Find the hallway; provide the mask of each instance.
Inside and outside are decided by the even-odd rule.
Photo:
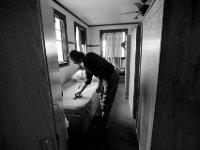
[[[127,100],[123,99],[125,98],[125,85],[123,84],[119,84],[118,90],[116,96],[115,102],[114,102],[112,110],[110,116],[108,133],[109,139],[109,150],[136,150],[140,149],[138,147],[136,134],[135,129],[135,120],[133,120],[133,118],[131,114],[129,105]]]
[[[125,85],[123,84],[119,84],[118,90],[116,96],[111,112],[110,117],[108,124],[108,130],[103,133],[99,134],[94,133],[96,132],[91,131],[88,133],[90,133],[87,139],[87,143],[85,149],[88,150],[139,150],[138,146],[137,139],[135,131],[135,121],[132,117],[128,103],[129,102],[124,99],[125,89]],[[73,146],[69,149],[72,150],[80,149],[82,150],[83,149],[82,145],[81,148],[78,143],[73,143]]]

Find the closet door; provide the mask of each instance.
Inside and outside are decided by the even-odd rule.
[[[1,1],[0,10],[0,47],[1,51],[0,56],[0,149],[7,150],[56,150],[57,146],[55,136],[55,129],[52,106],[49,82],[47,73],[46,58],[44,52],[40,10],[39,0],[22,0],[18,1],[14,0]]]
[[[138,104],[137,121],[137,131],[139,139],[140,150],[150,150],[151,144],[152,133],[154,120],[154,115],[156,102],[157,92],[157,87],[159,70],[160,58],[161,46],[160,48],[161,43],[162,29],[163,7],[163,0],[159,0],[161,1],[155,1],[155,2],[151,8],[151,9],[145,17],[142,24],[142,38],[141,61],[140,73],[139,98]]]
[[[135,72],[134,81],[134,85],[133,102],[133,116],[136,120],[137,122],[137,115],[138,109],[139,97],[140,81],[140,75],[141,59],[141,41],[142,27],[141,23],[138,23],[136,31],[136,41],[135,45],[136,43],[135,49],[136,47],[135,54],[135,61],[134,65],[135,63],[135,67],[134,74]]]

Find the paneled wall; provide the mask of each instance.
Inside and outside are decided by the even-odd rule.
[[[15,0],[6,0],[1,3],[0,8],[1,15],[0,16],[0,28],[1,38],[0,45],[1,49],[0,60],[0,150],[41,150],[48,146],[49,150],[57,150],[56,132],[55,128],[52,105],[52,98],[50,92],[50,86],[46,61],[42,26],[40,10],[40,0],[34,0],[30,1],[24,0],[17,1]]]
[[[140,87],[139,110],[138,112],[137,129],[139,137],[140,150],[199,150],[200,144],[200,92],[200,48],[199,44],[200,34],[200,1],[194,0],[167,0],[163,1],[156,1],[151,9],[143,21],[143,31],[141,72]]]
[[[48,75],[50,80],[51,87],[50,85],[54,111],[55,116],[56,130],[57,135],[59,135],[59,150],[67,150],[67,136],[68,134],[67,129],[65,123],[65,117],[63,107],[63,100],[61,92],[61,81],[59,69],[58,58],[56,47],[56,38],[54,24],[53,11],[50,5],[48,0],[40,0],[41,13],[42,19],[42,23],[44,39],[45,52],[47,60],[48,71]]]
[[[133,111],[133,101],[134,89],[134,85],[135,69],[135,62],[136,46],[136,35],[137,31],[135,27],[135,30],[130,34],[128,38],[130,43],[129,42],[129,46],[127,48],[127,55],[126,76],[125,85],[126,83],[126,90],[125,95],[128,100],[129,100],[129,104],[131,112]]]
[[[138,133],[140,150],[150,150],[152,133],[153,128],[154,114],[156,100],[157,88],[157,84],[159,68],[160,53],[161,37],[162,26],[163,6],[163,2],[161,1],[156,1],[152,7],[151,8],[151,9],[145,17],[143,21],[142,45],[141,57],[140,88],[138,112],[137,123],[137,131]]]
[[[158,84],[157,97],[154,121],[154,125],[151,150],[199,150],[200,146],[200,75],[200,43],[199,45],[200,37],[200,1],[196,0],[166,0],[164,6],[163,30],[161,50],[160,65]]]

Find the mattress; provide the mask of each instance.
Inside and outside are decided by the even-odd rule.
[[[63,94],[63,100],[64,110],[65,114],[72,114],[85,116],[86,115],[92,111],[92,105],[95,105],[96,96],[99,95],[95,93],[95,91],[98,85],[98,82],[91,82],[91,83],[82,93],[83,97],[76,99],[74,99],[74,95],[79,91],[84,84],[84,82],[82,81],[77,81],[71,80],[64,84],[62,88]]]
[[[91,120],[95,114],[99,105],[99,97],[97,93],[95,92],[98,85],[98,82],[96,81],[91,82],[91,83],[82,93],[83,97],[76,99],[74,99],[74,95],[79,91],[84,84],[84,81],[82,80],[70,80],[62,86],[63,96],[63,100],[64,112],[66,116],[69,121],[69,127],[71,126],[75,130],[77,131],[81,129],[84,135],[86,133],[91,121]]]

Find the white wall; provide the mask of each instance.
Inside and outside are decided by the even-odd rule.
[[[87,32],[87,39],[89,39],[88,32],[89,29],[88,26],[78,19],[71,14],[67,11],[55,3],[56,2],[50,1],[50,3],[51,7],[57,10],[62,13],[66,16],[67,32],[67,36],[69,44],[68,42],[68,46],[70,52],[72,50],[75,49],[75,44],[74,27],[74,21],[86,28]],[[78,67],[75,65],[71,63],[68,66],[60,67],[61,83],[62,84],[63,84],[71,79],[71,76],[76,72]]]
[[[69,51],[70,51],[73,49],[75,49],[75,45],[74,26],[74,21],[86,28],[87,32],[87,43],[89,46],[87,47],[89,52],[90,51],[95,52],[95,53],[100,54],[100,30],[122,29],[128,29],[128,34],[132,32],[135,28],[136,25],[135,24],[125,25],[117,25],[103,26],[89,27],[84,23],[67,11],[54,2],[52,1],[50,1],[50,5],[55,9],[62,13],[66,16],[67,30],[68,43],[69,41],[68,45]],[[60,68],[61,80],[61,82],[62,84],[70,80],[71,76],[72,75],[76,72],[77,68],[77,66],[70,64],[71,65]]]
[[[140,92],[139,96],[138,117],[138,123],[137,127],[138,127],[139,144],[140,150],[150,150],[151,148],[151,140],[153,128],[154,116],[155,107],[157,94],[157,86],[159,69],[160,57],[160,50],[162,30],[163,8],[163,0],[159,0],[161,1],[155,1],[155,2],[151,9],[146,16],[143,21],[143,25],[142,46],[141,62],[140,81]]]
[[[67,31],[68,41],[71,42],[75,42],[74,29],[74,21],[86,28],[87,32],[87,39],[89,39],[88,32],[89,29],[88,26],[77,18],[75,17],[70,13],[55,3],[56,2],[51,1],[50,3],[52,7],[53,8],[64,14],[66,17],[67,27]],[[75,45],[73,44],[68,44],[69,50],[71,50],[75,48]]]
[[[136,28],[130,35],[131,37],[129,53],[127,52],[128,53],[130,58],[129,59],[129,69],[127,69],[128,76],[127,74],[128,79],[127,81],[129,82],[127,86],[128,90],[128,94],[127,97],[128,95],[129,105],[132,113],[133,111],[133,105],[134,93],[134,89],[135,73],[135,62],[136,46]]]

